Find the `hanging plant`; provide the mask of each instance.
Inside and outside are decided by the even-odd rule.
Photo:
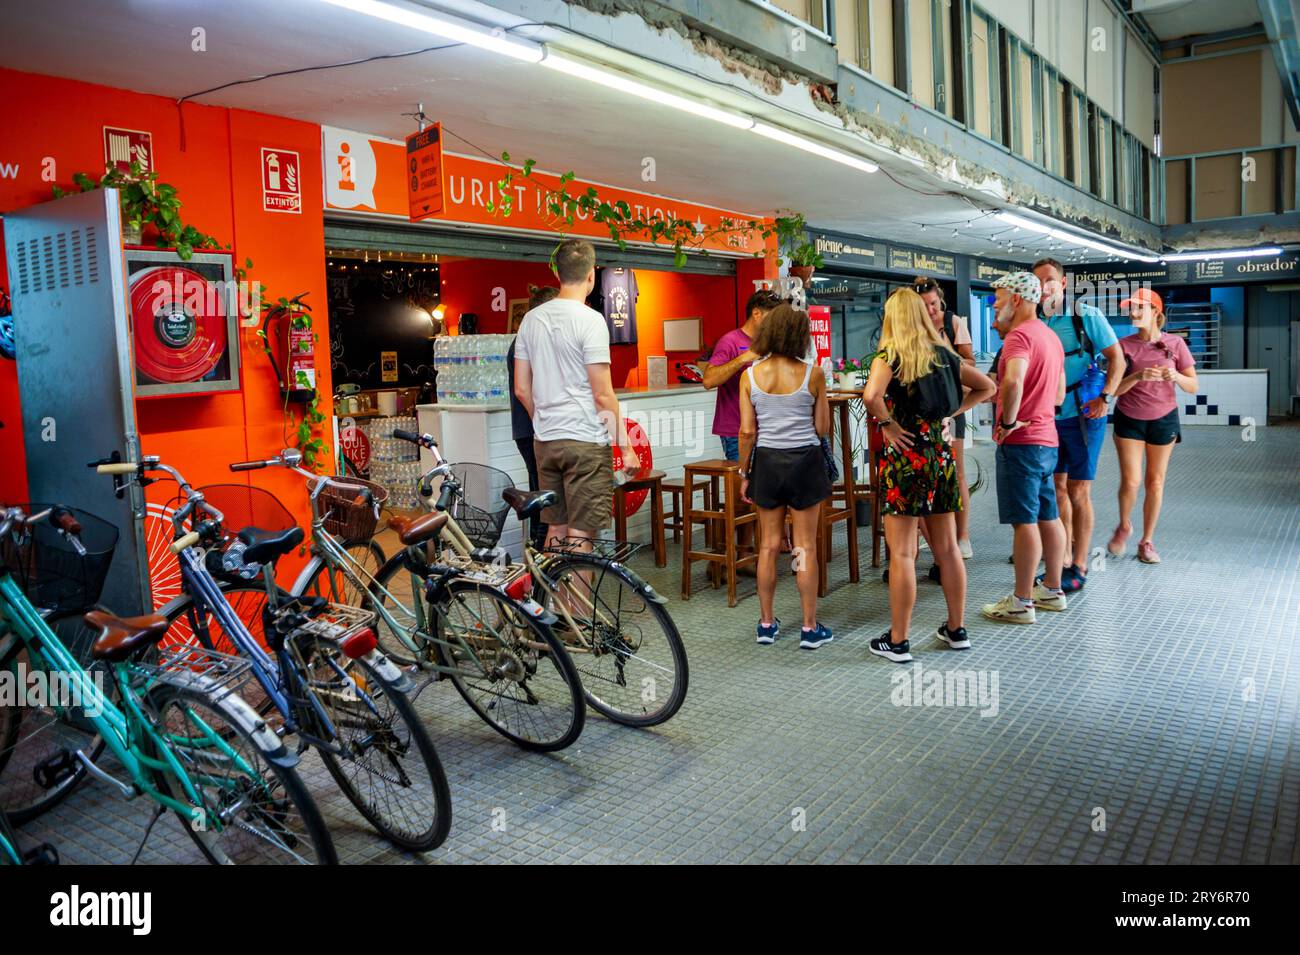
[[[562,233],[573,226],[579,216],[604,226],[620,250],[625,250],[629,240],[671,245],[675,267],[681,268],[686,264],[688,249],[707,254],[707,243],[712,239],[734,237],[748,239],[756,235],[764,239],[778,232],[777,221],[770,223],[755,219],[741,220],[724,217],[714,227],[676,217],[647,217],[636,214],[631,206],[624,200],[608,201],[603,199],[593,185],[575,194],[568,189],[577,177],[571,170],[559,177],[558,189],[534,178],[536,160],[529,158],[518,169],[519,177],[535,181],[546,197],[546,211],[553,229]],[[497,184],[499,199],[489,202],[486,207],[489,213],[509,217],[514,209],[513,185],[516,174],[509,153],[503,151],[500,162],[508,168]],[[763,252],[754,252],[756,258]]]

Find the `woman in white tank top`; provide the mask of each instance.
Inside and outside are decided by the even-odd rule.
[[[818,570],[817,533],[821,505],[830,495],[831,489],[820,440],[830,432],[830,413],[824,377],[802,359],[810,345],[808,314],[783,303],[766,316],[750,349],[762,356],[741,378],[739,445],[743,496],[758,506],[760,538],[757,578],[760,612],[756,642],[766,645],[774,642],[780,630],[774,610],[776,567],[787,511],[793,516],[794,561],[803,615],[800,646],[811,650],[833,640],[831,631],[816,620]]]

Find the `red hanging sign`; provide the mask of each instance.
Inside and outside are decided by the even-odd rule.
[[[441,129],[440,123],[434,123],[418,132],[406,137],[406,175],[408,191],[410,221],[414,222],[440,215],[444,208],[442,182],[443,167]]]
[[[818,364],[823,360],[831,357],[831,324],[830,307],[823,305],[815,305],[808,308],[810,323],[810,332],[816,352]]]

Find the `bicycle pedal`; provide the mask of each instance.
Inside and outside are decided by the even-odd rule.
[[[43,843],[23,853],[23,860],[25,865],[60,865],[60,859],[56,848],[48,843]]]
[[[73,752],[68,750],[61,750],[60,752],[36,764],[33,770],[34,781],[45,790],[51,790],[59,786],[76,774],[79,764]]]

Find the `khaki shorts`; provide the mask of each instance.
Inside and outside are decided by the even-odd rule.
[[[557,502],[542,513],[542,520],[549,525],[564,525],[584,531],[598,531],[608,527],[612,513],[614,486],[611,448],[607,445],[565,439],[534,442],[540,489],[557,493]]]

